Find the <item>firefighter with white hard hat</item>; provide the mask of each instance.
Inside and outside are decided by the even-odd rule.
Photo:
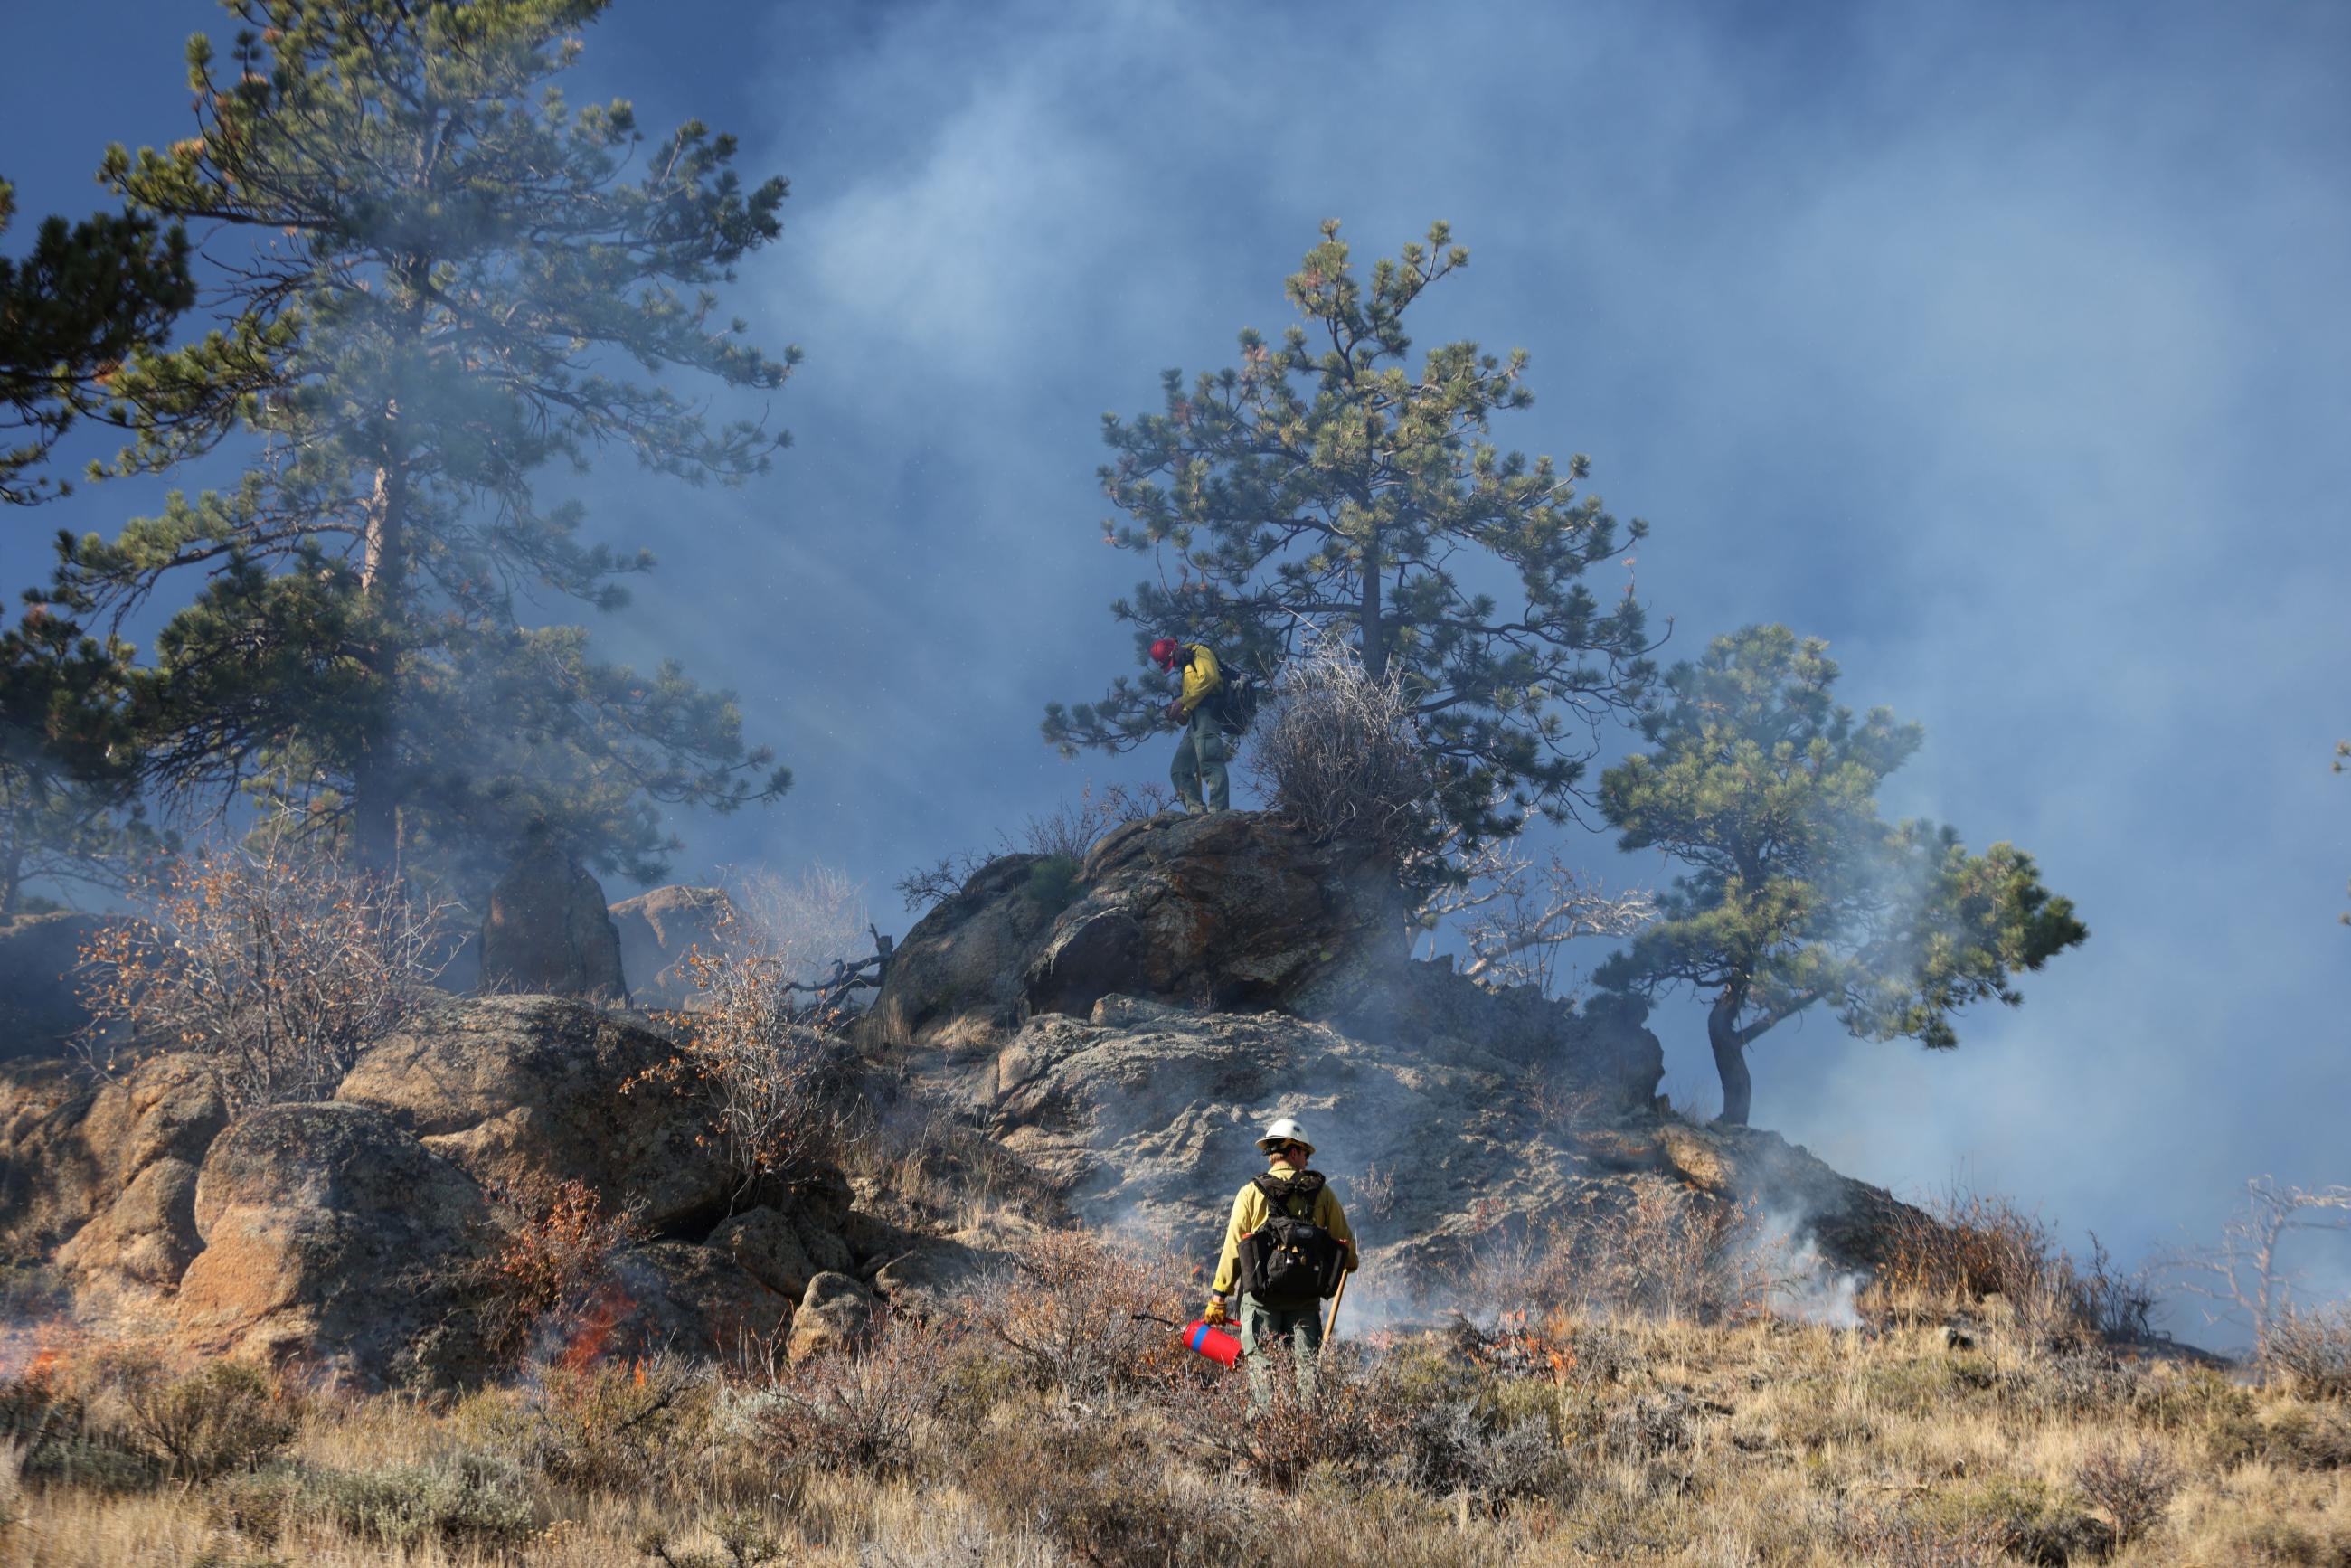
[[[1355,1242],[1340,1205],[1322,1174],[1307,1167],[1314,1147],[1298,1120],[1284,1115],[1268,1124],[1257,1146],[1270,1157],[1270,1169],[1241,1187],[1234,1200],[1205,1319],[1212,1324],[1233,1321],[1228,1301],[1237,1285],[1241,1291],[1237,1315],[1250,1382],[1250,1409],[1260,1413],[1270,1404],[1270,1354],[1275,1344],[1286,1344],[1293,1354],[1301,1395],[1311,1401],[1324,1328],[1321,1304],[1360,1263]]]

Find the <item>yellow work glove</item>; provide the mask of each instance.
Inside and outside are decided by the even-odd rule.
[[[1227,1309],[1226,1298],[1220,1294],[1211,1294],[1203,1315],[1205,1322],[1212,1325],[1228,1323],[1231,1321]]]

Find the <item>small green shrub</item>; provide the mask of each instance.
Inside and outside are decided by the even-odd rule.
[[[1080,863],[1075,858],[1062,854],[1049,854],[1036,861],[1029,867],[1026,893],[1049,917],[1057,915],[1077,900],[1082,890]]]
[[[304,1478],[302,1504],[333,1521],[341,1529],[400,1550],[414,1550],[434,1542],[452,1547],[499,1548],[517,1545],[533,1531],[535,1520],[523,1472],[506,1459],[471,1451],[421,1466],[354,1472],[312,1472]]]
[[[740,1511],[722,1515],[704,1527],[718,1542],[716,1551],[698,1551],[679,1545],[673,1532],[658,1527],[647,1531],[637,1542],[637,1551],[665,1568],[761,1568],[785,1561],[785,1547],[758,1513]]]
[[[1187,1488],[1136,1433],[1104,1420],[1070,1424],[993,1427],[979,1435],[970,1453],[966,1483],[1007,1531],[1040,1530],[1066,1550],[1072,1561],[1111,1568],[1215,1568],[1226,1563],[1267,1562],[1281,1521],[1248,1486],[1212,1485]]]
[[[2048,1568],[2101,1561],[2115,1546],[2114,1531],[2086,1511],[2077,1498],[2033,1478],[2001,1475],[1947,1491],[1929,1500],[1921,1511],[1922,1520],[1963,1538],[1987,1525],[1996,1530],[2009,1552],[2027,1563]]]
[[[83,1399],[61,1392],[46,1374],[0,1380],[0,1443],[13,1447],[23,1481],[77,1486],[102,1493],[117,1495],[150,1490],[165,1479],[162,1462],[127,1435],[92,1422]]]
[[[2351,1468],[2351,1414],[2337,1406],[2293,1405],[2273,1413],[2264,1425],[2261,1451],[2274,1461],[2302,1470],[2332,1470]]]
[[[212,1363],[194,1374],[171,1380],[146,1369],[127,1377],[126,1389],[133,1435],[178,1479],[204,1479],[235,1469],[249,1469],[282,1452],[291,1443],[297,1422],[267,1374],[247,1364],[224,1361]]]

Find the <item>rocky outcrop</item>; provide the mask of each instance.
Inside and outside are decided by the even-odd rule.
[[[1770,1134],[1695,1127],[1621,1100],[1622,1074],[1578,1075],[1575,1063],[1642,1061],[1631,1082],[1655,1084],[1657,1042],[1624,1016],[1499,1006],[1488,1028],[1471,1028],[1475,1009],[1458,1010],[1448,1032],[1375,1044],[1327,1024],[1279,1014],[1196,1013],[1136,998],[1105,997],[1086,1020],[1040,1014],[999,1046],[941,1050],[911,1059],[917,1082],[965,1111],[1058,1188],[1081,1221],[1186,1249],[1212,1248],[1235,1188],[1259,1165],[1253,1140],[1273,1115],[1297,1116],[1316,1138],[1316,1166],[1333,1177],[1370,1259],[1391,1283],[1432,1287],[1493,1238],[1629,1201],[1642,1183],[1721,1198],[1780,1216],[1836,1267],[1864,1267],[1896,1204],[1882,1191],[1851,1181]],[[1542,1028],[1501,1028],[1515,1019]]]
[[[551,997],[503,997],[444,1003],[363,1054],[344,1079],[334,1098],[384,1113],[397,1126],[486,1186],[524,1194],[570,1178],[585,1180],[612,1212],[636,1207],[644,1223],[660,1234],[699,1234],[723,1214],[737,1184],[711,1132],[710,1112],[695,1080],[661,1071],[676,1052],[669,1038],[593,1007]]]
[[[1024,1004],[1020,980],[1029,950],[1056,914],[1030,891],[1032,873],[1040,857],[1023,854],[998,858],[974,874],[960,891],[926,914],[898,946],[875,1002],[860,1024],[862,1036],[871,1045],[947,1042],[986,1039],[1019,1022]]]
[[[217,1086],[198,1058],[172,1052],[137,1062],[119,1079],[87,1087],[63,1072],[22,1071],[0,1090],[9,1110],[0,1120],[0,1243],[10,1257],[38,1257],[57,1247],[54,1262],[76,1291],[131,1299],[171,1288],[197,1247],[193,1213],[193,1171],[228,1116]]]
[[[619,936],[598,882],[579,861],[550,842],[542,842],[527,851],[497,883],[491,894],[479,936],[480,988],[483,992],[546,994],[610,1003],[628,1001]]]
[[[1375,971],[1405,958],[1405,908],[1390,875],[1373,853],[1349,842],[1317,843],[1268,813],[1228,812],[1197,817],[1163,816],[1123,825],[1094,844],[1080,868],[1077,898],[1061,909],[1048,906],[1037,879],[1038,856],[1011,855],[991,862],[915,925],[897,949],[865,1028],[870,1044],[955,1046],[996,1038],[1041,1012],[1084,1016],[1101,997],[1120,992],[1221,1010],[1314,1009],[1322,994],[1345,991],[1347,976]]]
[[[711,956],[725,950],[735,917],[734,904],[722,888],[676,885],[662,887],[611,905],[609,912],[618,932],[622,967],[633,1004],[644,1008],[684,1009],[701,994],[684,961],[695,949]]]
[[[781,1343],[794,1305],[818,1273],[872,1269],[885,1259],[854,1252],[841,1233],[862,1221],[892,1256],[907,1249],[895,1229],[852,1214],[852,1191],[837,1172],[820,1171],[718,1228],[737,1185],[709,1134],[711,1107],[697,1087],[663,1073],[674,1043],[637,1021],[561,998],[444,998],[363,1055],[329,1103],[261,1107],[232,1122],[204,1061],[193,1054],[156,1054],[94,1088],[55,1067],[19,1063],[0,1074],[0,1257],[55,1266],[83,1323],[110,1333],[152,1335],[172,1350],[298,1360],[374,1384],[474,1377],[488,1373],[471,1291],[480,1289],[478,1262],[517,1220],[507,1192],[525,1208],[547,1183],[580,1178],[613,1210],[631,1208],[657,1235],[621,1255],[613,1345],[726,1355]]]
[[[176,1318],[182,1340],[193,1348],[270,1360],[295,1358],[344,1370],[366,1382],[451,1370],[467,1360],[453,1278],[455,1266],[482,1252],[491,1232],[479,1186],[458,1168],[424,1149],[384,1113],[355,1103],[277,1104],[246,1114],[221,1134],[205,1156],[194,1192],[193,1217],[204,1246],[179,1281]],[[420,1345],[433,1345],[439,1366],[414,1367]]]
[[[110,922],[111,917],[75,912],[54,912],[0,920],[0,1061],[59,1057],[68,1051],[71,1037],[89,1022],[90,1015],[81,1000],[73,977],[81,949]]]

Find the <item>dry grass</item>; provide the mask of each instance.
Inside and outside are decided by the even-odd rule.
[[[1040,1241],[1019,1280],[992,1282],[938,1322],[893,1322],[855,1352],[753,1377],[664,1362],[557,1368],[448,1404],[264,1389],[246,1379],[155,1385],[97,1360],[0,1393],[0,1560],[70,1567],[325,1563],[601,1565],[1253,1563],[1282,1561],[1305,1541],[1317,1564],[1667,1564],[1703,1568],[1866,1563],[1923,1568],[2105,1562],[2126,1567],[2351,1564],[2351,1410],[2278,1383],[2257,1389],[2206,1368],[2128,1360],[1977,1301],[1965,1346],[1921,1309],[1841,1331],[1752,1313],[1646,1315],[1571,1302],[1501,1323],[1334,1350],[1315,1409],[1301,1409],[1282,1375],[1271,1420],[1245,1424],[1240,1377],[1171,1350],[1166,1331],[1133,1318],[1180,1284],[1170,1266],[1076,1236]],[[209,1442],[181,1480],[152,1419],[165,1410],[175,1432],[255,1432],[252,1442]]]

